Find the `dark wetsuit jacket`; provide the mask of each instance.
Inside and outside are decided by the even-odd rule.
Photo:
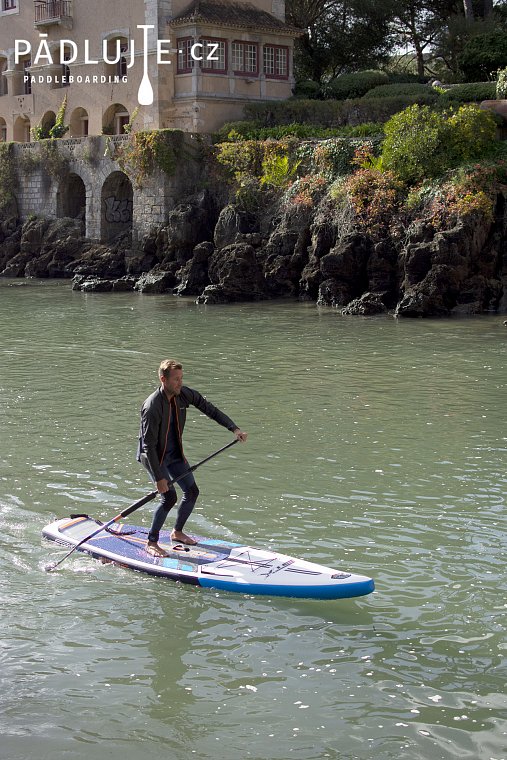
[[[141,409],[141,419],[137,460],[144,465],[154,480],[158,481],[165,477],[161,467],[169,440],[170,406],[167,396],[162,387],[160,387],[146,399]],[[172,397],[173,411],[172,419],[176,422],[176,432],[182,459],[184,458],[182,440],[183,431],[186,420],[186,411],[189,405],[193,405],[210,418],[229,430],[233,431],[239,427],[224,413],[208,401],[199,392],[183,385],[180,395]]]

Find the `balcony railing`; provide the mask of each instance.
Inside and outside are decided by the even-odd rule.
[[[72,18],[72,4],[71,0],[35,0],[35,24],[39,25],[59,23],[63,20]]]

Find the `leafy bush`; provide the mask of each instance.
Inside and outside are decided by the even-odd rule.
[[[507,67],[502,69],[498,73],[498,77],[496,87],[496,99],[507,99]]]
[[[305,80],[297,82],[294,89],[294,97],[304,99],[322,99],[322,92],[320,84],[311,80]]]
[[[322,89],[325,98],[341,100],[359,98],[375,86],[388,83],[388,76],[384,72],[378,71],[364,71],[360,72],[341,75],[327,84]]]
[[[41,121],[39,124],[31,129],[31,136],[33,141],[38,141],[46,139],[49,139],[50,136],[49,131],[51,127],[49,124],[45,124]]]
[[[491,113],[473,105],[461,106],[458,111],[436,112],[425,106],[414,105],[392,117],[385,126],[386,137],[382,149],[383,166],[393,171],[396,176],[408,183],[415,183],[427,178],[440,176],[448,169],[459,165],[460,163],[485,156],[492,149],[496,136],[496,123]]]
[[[216,136],[217,142],[239,142],[245,140],[264,140],[271,139],[278,140],[288,137],[295,137],[301,139],[323,139],[337,137],[378,137],[383,136],[383,125],[379,123],[369,122],[355,126],[345,126],[333,128],[324,128],[306,124],[296,124],[282,125],[275,127],[261,127],[251,120],[241,122],[229,122],[220,129]]]
[[[266,156],[262,163],[262,175],[260,182],[262,186],[266,185],[270,187],[281,189],[287,187],[293,179],[298,167],[299,162],[293,163],[287,154],[274,154]]]
[[[262,174],[262,164],[264,160],[264,144],[254,140],[243,141],[240,151],[236,144],[229,142],[219,144],[215,146],[217,161],[226,168],[231,175],[239,182],[247,176],[252,177],[260,177]]]
[[[346,192],[354,210],[357,221],[366,232],[377,238],[386,234],[391,226],[394,217],[397,213],[402,204],[405,193],[403,183],[390,172],[381,172],[375,169],[363,168],[351,175],[342,186],[342,190]]]
[[[438,230],[453,227],[459,218],[465,218],[472,214],[479,214],[488,221],[493,222],[497,194],[504,190],[507,179],[507,161],[491,163],[483,163],[459,169],[442,183],[425,183],[413,192],[407,205],[418,211],[418,215],[422,216]]]
[[[401,83],[397,84],[386,84],[375,87],[367,92],[362,98],[375,98],[404,96],[409,96],[416,97],[420,95],[433,95],[435,94],[431,87],[425,84],[417,83]]]
[[[425,84],[430,81],[430,77],[419,77],[419,75],[408,72],[398,71],[391,72],[387,72],[390,85],[391,84],[418,83]]]
[[[63,137],[69,129],[69,126],[64,124],[64,122],[67,104],[67,94],[65,94],[61,105],[58,111],[54,125],[49,129],[49,137],[55,139]]]
[[[145,179],[149,175],[157,168],[171,176],[175,171],[178,159],[182,158],[184,138],[182,130],[162,129],[160,130],[132,132],[128,142],[118,146],[114,157],[122,169],[132,177],[137,186],[141,187]]]
[[[325,128],[332,128],[359,125],[368,122],[383,123],[396,113],[400,112],[415,102],[422,104],[431,104],[437,101],[438,93],[414,96],[345,100],[347,101],[330,100],[322,101],[293,99],[284,101],[252,102],[245,106],[244,111],[247,119],[254,121],[263,127],[271,127],[296,123],[301,124],[309,124]]]
[[[307,175],[296,180],[291,186],[285,197],[285,201],[287,205],[292,205],[307,208],[313,208],[323,196],[327,189],[327,180],[323,177],[312,175]]]
[[[449,103],[450,101],[466,103],[475,102],[480,102],[484,100],[494,99],[496,94],[496,82],[473,82],[454,86],[448,89],[445,93],[440,95],[439,101],[443,103]]]
[[[481,110],[477,105],[469,104],[460,107],[457,112],[449,112],[448,123],[450,130],[448,152],[451,167],[480,158],[489,154],[496,140],[496,121],[491,111]]]
[[[468,81],[475,81],[486,80],[492,77],[497,70],[505,66],[507,59],[507,37],[505,26],[499,25],[495,31],[477,35],[470,38],[466,41],[464,49],[459,58],[460,68]]]
[[[5,211],[9,206],[15,197],[13,191],[17,190],[18,186],[18,176],[16,170],[16,163],[14,153],[14,143],[1,142],[0,145],[0,220],[3,216]]]

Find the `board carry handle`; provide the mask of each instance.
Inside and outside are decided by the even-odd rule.
[[[117,515],[104,524],[99,526],[96,530],[84,538],[78,543],[62,558],[59,561],[50,563],[44,568],[48,573],[55,569],[69,557],[76,550],[82,545],[94,537],[99,533],[105,530],[114,523],[126,517],[156,497],[160,493],[156,490],[149,493],[123,510]],[[194,471],[199,467],[227,449],[239,442],[237,438],[230,442],[191,467],[185,472],[173,479],[168,481],[168,485],[171,486],[190,473]]]

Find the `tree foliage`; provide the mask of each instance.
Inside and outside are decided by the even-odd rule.
[[[295,66],[296,78],[324,85],[340,74],[381,66],[394,57],[393,50],[407,49],[402,65],[409,68],[420,77],[435,76],[449,82],[472,81],[491,79],[493,72],[505,65],[507,38],[507,0],[390,0],[287,0],[286,9],[288,21],[306,31],[296,44]]]
[[[296,47],[296,61],[297,79],[309,79],[322,84],[342,73],[373,67],[386,60],[390,49],[388,22],[390,18],[390,2],[380,3],[376,0],[287,0],[287,18],[289,22],[305,30]]]

